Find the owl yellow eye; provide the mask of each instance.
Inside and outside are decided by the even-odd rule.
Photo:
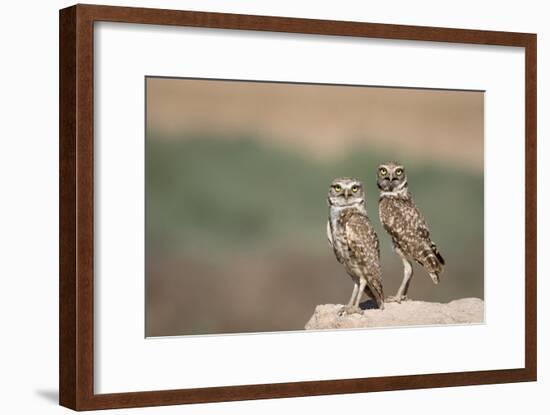
[[[379,172],[381,176],[383,176],[387,175],[387,169],[382,167],[382,168],[379,169]]]
[[[401,176],[403,174],[403,170],[400,168],[398,169],[396,169],[396,176]]]
[[[335,184],[334,189],[336,192],[340,192],[342,189],[340,185],[336,185]]]
[[[360,188],[356,185],[353,185],[351,189],[353,193],[356,193],[359,189]]]

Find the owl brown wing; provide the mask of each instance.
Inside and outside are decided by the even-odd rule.
[[[366,278],[368,287],[374,296],[379,306],[383,303],[384,298],[379,257],[380,259],[380,250],[378,237],[367,216],[359,213],[355,213],[349,217],[346,223],[345,234],[350,255],[350,262],[349,267],[356,273]]]
[[[394,198],[383,201],[385,202],[381,207],[381,217],[384,228],[390,235],[397,246],[402,249],[408,251],[407,247],[411,242],[421,240],[429,240],[430,236],[428,227],[424,218],[411,199]]]
[[[431,272],[442,272],[442,267],[445,263],[435,244],[431,241],[430,232],[426,220],[414,203],[411,197],[406,199],[397,199],[395,207],[398,211],[390,225],[389,229],[385,227],[398,247]]]
[[[344,260],[340,254],[338,250],[334,244],[332,236],[332,230],[330,225],[330,221],[327,221],[326,229],[327,235],[327,239],[330,247],[331,247],[338,262],[343,263]]]

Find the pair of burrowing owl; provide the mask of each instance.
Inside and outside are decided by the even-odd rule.
[[[343,264],[347,273],[352,277],[354,284],[352,295],[344,311],[349,312],[359,311],[359,305],[363,292],[375,301],[379,309],[383,309],[385,300],[383,291],[381,274],[379,240],[367,214],[364,187],[359,180],[351,178],[338,178],[333,181],[328,192],[329,216],[327,227],[327,237],[338,261]],[[393,161],[379,166],[377,174],[377,185],[380,190],[379,207],[379,215],[382,225],[392,238],[394,249],[403,261],[404,277],[396,296],[386,299],[399,302],[407,298],[407,293],[413,271],[411,260],[415,261],[426,269],[435,284],[439,283],[439,275],[443,269],[444,261],[435,244],[431,241],[430,234],[426,221],[416,206],[408,189],[408,182],[403,166]]]

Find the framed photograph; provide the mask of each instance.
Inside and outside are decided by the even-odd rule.
[[[76,410],[86,410],[486,384],[536,380],[536,34],[103,6],[77,5],[60,11],[60,404]]]

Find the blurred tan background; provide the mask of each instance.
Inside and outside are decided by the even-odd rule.
[[[378,220],[375,170],[378,163],[395,158],[406,165],[410,189],[432,228],[432,234],[448,264],[440,285],[436,287],[418,266],[409,293],[415,299],[443,301],[470,296],[483,297],[483,92],[475,92],[158,78],[147,78],[146,185],[146,336],[288,330],[302,329],[317,304],[347,302],[353,285],[327,245],[325,231],[327,214],[326,195],[330,181],[337,176],[356,176],[364,181],[367,189],[367,208],[381,240],[384,287],[387,295],[394,294],[402,278],[402,266]]]

